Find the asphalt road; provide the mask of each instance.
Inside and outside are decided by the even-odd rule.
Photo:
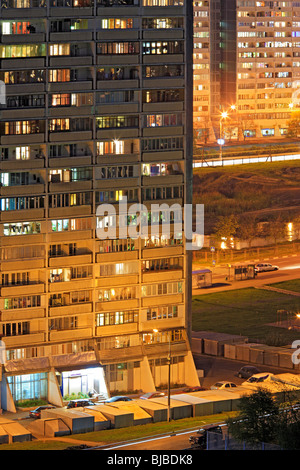
[[[259,261],[264,262],[280,267],[278,271],[274,271],[262,273],[258,273],[255,279],[247,280],[238,280],[234,281],[233,279],[227,280],[229,269],[225,266],[221,266],[211,267],[213,286],[205,289],[193,289],[193,295],[197,295],[209,293],[229,290],[248,287],[258,287],[262,285],[291,280],[300,278],[300,255],[298,254],[288,256],[271,258]],[[204,268],[197,264],[193,266],[193,270],[198,270]],[[237,264],[247,264],[247,262],[236,263]]]
[[[132,443],[128,442],[125,444],[117,444],[111,446],[105,449],[109,451],[115,450],[118,451],[124,450],[129,451],[143,450],[152,452],[156,450],[160,451],[163,450],[173,450],[175,451],[188,449],[190,448],[189,439],[190,435],[195,435],[197,431],[193,430],[194,431],[183,431],[176,434],[165,436],[146,438],[142,440],[137,443]]]

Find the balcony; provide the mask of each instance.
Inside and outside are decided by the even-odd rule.
[[[87,141],[92,140],[92,135],[93,135],[92,131],[62,131],[58,132],[51,132],[49,135],[49,141],[52,142],[63,142],[82,141]]]
[[[13,221],[17,222],[21,220],[39,220],[44,218],[45,216],[45,211],[42,207],[41,209],[29,209],[10,211],[2,211],[0,214],[0,218],[1,222],[13,222]]]
[[[74,56],[72,57],[68,56],[54,57],[50,57],[49,62],[50,67],[56,67],[60,68],[67,67],[74,67],[86,65],[92,65],[93,63],[93,56],[89,55],[84,55],[86,56]]]
[[[46,316],[45,309],[43,308],[31,308],[26,310],[26,317],[24,314],[25,310],[23,309],[5,310],[2,311],[1,316],[1,321],[4,322],[13,321],[24,320],[25,316],[27,320],[28,320],[36,318],[41,319],[45,317]]]
[[[171,270],[159,271],[155,271],[143,272],[142,277],[142,282],[166,282],[170,281],[179,280],[183,278],[183,270],[181,269],[169,269]]]
[[[158,29],[149,29],[143,31],[143,39],[148,40],[163,40],[182,39],[184,38],[184,31],[181,29],[163,29],[162,31]]]
[[[50,7],[50,16],[52,17],[71,18],[77,18],[78,16],[83,17],[89,17],[93,16],[93,9],[92,7],[84,6],[74,6],[66,7],[68,6],[64,6],[60,7]],[[70,1],[70,5],[72,5],[71,3]]]
[[[131,187],[130,188],[138,187],[139,185],[139,178],[136,178],[132,177],[130,178],[108,179],[106,179],[96,180],[95,185],[95,189],[109,189],[113,188],[118,189]]]
[[[84,156],[80,155],[76,156],[75,155],[71,156],[51,157],[50,157],[48,161],[48,164],[50,168],[65,168],[72,167],[75,163],[76,165],[77,166],[88,166],[92,164],[92,156]]]
[[[97,129],[96,134],[97,132],[97,139],[101,140],[104,139],[111,139],[120,140],[123,138],[135,138],[139,136],[139,129],[137,128],[128,128],[123,127],[123,128],[100,129]]]
[[[54,292],[61,292],[69,290],[85,289],[89,289],[93,287],[93,280],[89,278],[85,279],[71,279],[70,281],[62,282],[55,282],[49,283],[49,292],[53,293]]]
[[[4,271],[17,271],[24,270],[28,269],[29,264],[30,265],[30,269],[35,269],[44,268],[45,266],[45,262],[44,258],[39,258],[35,259],[31,258],[32,259],[23,259],[7,261],[2,261],[1,264],[1,270]],[[17,244],[16,237],[11,237],[11,239],[14,239],[14,243]],[[20,238],[17,239],[20,240]]]
[[[78,255],[66,256],[50,257],[49,260],[49,267],[55,268],[60,267],[70,267],[80,265],[84,265],[92,263],[92,253],[88,253],[84,254],[80,254]]]
[[[139,280],[139,276],[136,274],[132,275],[118,275],[106,277],[101,277],[97,279],[96,280],[96,286],[99,287],[103,288],[107,287],[128,286],[138,284]]]
[[[148,65],[153,64],[157,64],[161,65],[166,63],[170,63],[177,64],[184,63],[184,55],[182,54],[154,54],[152,55],[143,55],[143,64]],[[161,10],[164,7],[160,7]]]
[[[43,93],[45,90],[45,83],[35,82],[32,83],[20,84],[8,84],[6,85],[6,89],[7,95],[12,95],[29,94],[27,95],[38,93]]]
[[[86,339],[93,336],[93,331],[92,327],[87,327],[85,328],[77,328],[66,330],[54,331],[50,331],[49,334],[49,340],[52,341],[72,341],[78,339]]]
[[[130,64],[138,65],[140,60],[140,58],[139,54],[101,54],[97,55],[97,65],[132,65]]]
[[[45,58],[27,57],[29,58],[18,58],[16,61],[16,58],[12,59],[7,58],[5,59],[1,59],[1,68],[4,69],[13,70],[26,68],[35,69],[43,69],[45,66]]]
[[[55,192],[82,191],[92,190],[92,181],[90,180],[83,180],[81,181],[65,182],[49,183],[49,192],[51,193]]]
[[[1,288],[1,296],[16,296],[23,295],[40,294],[44,293],[45,287],[43,283],[35,282],[37,283],[33,283],[24,285],[13,285],[2,287]]]
[[[40,333],[36,333],[24,335],[9,336],[3,337],[3,339],[5,343],[6,348],[18,348],[28,346],[33,346],[31,345],[36,344],[43,343],[45,340],[45,332],[38,332]]]
[[[96,327],[96,336],[100,336],[101,337],[105,335],[106,336],[114,336],[127,334],[136,333],[138,330],[138,324],[136,323],[129,323],[125,324],[113,325]]]
[[[92,80],[87,79],[85,80],[74,81],[64,82],[50,82],[48,86],[49,88],[49,92],[70,92],[83,91],[87,91],[92,90],[93,85]]]
[[[166,185],[164,184],[171,185],[179,185],[183,184],[183,175],[179,174],[177,175],[171,175],[151,176],[143,176],[142,179],[142,184],[143,186],[147,186]]]
[[[85,302],[85,303],[66,305],[53,307],[49,307],[49,315],[52,317],[56,316],[73,315],[87,313],[91,313],[93,304],[90,302]]]
[[[138,250],[133,250],[135,251],[119,252],[99,253],[96,254],[96,263],[120,262],[131,260],[137,260],[138,258]]]
[[[84,230],[78,231],[72,230],[74,231],[56,232],[49,233],[48,238],[49,236],[49,242],[57,243],[64,242],[69,242],[79,240],[91,240],[93,237],[93,231],[91,230]]]
[[[35,133],[37,134],[33,134],[11,135],[5,135],[1,136],[1,145],[27,145],[39,143],[44,143],[45,139],[45,137],[44,133]]]
[[[43,118],[45,117],[45,109],[43,108],[36,108],[32,107],[24,108],[11,108],[13,107],[9,108],[3,109],[1,115],[2,119],[9,120],[20,120]]]
[[[37,183],[35,184],[22,185],[14,186],[4,186],[0,187],[0,195],[3,196],[28,195],[37,194],[43,194],[45,191],[45,186],[46,185]]]
[[[119,80],[113,79],[111,80],[98,80],[97,83],[97,91],[102,90],[123,89],[121,90],[134,89],[139,88],[139,80],[137,79],[125,79]]]
[[[93,39],[93,35],[92,31],[88,31],[83,29],[82,30],[78,30],[61,32],[50,32],[50,42],[64,42],[77,41],[75,42],[82,41],[91,42]]]
[[[160,258],[166,257],[182,255],[183,253],[183,249],[182,245],[178,246],[173,246],[158,248],[144,248],[142,251],[142,258],[145,259],[157,258],[162,257]]]
[[[93,106],[63,106],[59,107],[51,107],[48,109],[49,115],[49,117],[53,118],[58,117],[68,117],[85,116],[89,116],[93,115]]]
[[[142,307],[149,307],[161,305],[170,305],[180,303],[184,302],[183,301],[183,294],[173,294],[171,295],[163,295],[159,296],[147,297],[142,298]]]
[[[45,33],[41,32],[37,33],[23,34],[4,34],[1,36],[1,40],[2,44],[24,44],[37,43],[41,43],[45,42]]]
[[[165,127],[157,127],[145,128],[142,130],[143,134],[143,137],[150,137],[169,136],[176,136],[183,135],[184,131],[184,130],[183,126],[167,126]]]
[[[164,160],[176,160],[178,161],[183,159],[183,151],[181,150],[175,150],[173,151],[153,152],[143,152],[142,157],[142,161],[145,162],[152,162]]]
[[[101,302],[97,302],[96,305],[96,311],[100,312],[111,311],[120,311],[133,309],[138,308],[139,304],[139,300],[137,299],[129,299],[125,300],[114,301],[108,302],[109,301]]]

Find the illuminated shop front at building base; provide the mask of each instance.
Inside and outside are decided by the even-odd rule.
[[[93,367],[84,369],[64,371],[58,374],[56,374],[59,382],[61,394],[63,399],[77,397],[81,395],[98,394],[103,395],[105,398],[107,395],[107,388],[104,376],[104,371],[103,367]]]

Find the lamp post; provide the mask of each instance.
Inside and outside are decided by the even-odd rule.
[[[221,113],[220,121],[219,123],[220,127],[218,143],[220,148],[219,155],[220,161],[224,160],[223,159],[222,151],[222,147],[225,143],[225,140],[223,136],[223,131],[222,120],[227,118],[228,117],[228,113],[226,111]]]
[[[218,143],[220,148],[219,153],[219,157],[220,161],[223,161],[223,154],[222,147],[225,143],[225,135],[223,135],[223,120],[225,120],[229,115],[228,116],[228,111],[222,111],[221,114],[219,124],[219,136]],[[229,110],[234,111],[236,110],[236,106],[235,105],[231,105],[229,109]]]

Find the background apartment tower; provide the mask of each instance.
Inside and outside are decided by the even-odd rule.
[[[1,275],[0,334],[5,346],[5,361],[2,378],[2,408],[13,409],[16,401],[39,397],[59,405],[63,396],[94,390],[101,393],[135,390],[151,391],[167,383],[169,353],[171,349],[171,384],[194,384],[198,381],[188,341],[190,323],[189,292],[190,255],[185,255],[185,240],[177,238],[172,221],[170,236],[101,240],[96,235],[96,229],[116,223],[112,217],[97,218],[96,211],[100,203],[110,203],[116,207],[126,197],[129,204],[141,202],[148,207],[153,204],[191,202],[192,160],[192,3],[177,0],[1,0],[0,79],[6,84],[6,106],[2,105],[0,127],[1,143]],[[161,227],[163,214],[154,213],[155,222]],[[126,219],[133,226],[138,222],[135,216]]]
[[[281,138],[287,134],[288,122],[293,112],[299,108],[299,47],[300,7],[298,2],[288,1],[224,0],[220,1],[208,0],[201,2],[194,2],[194,122],[194,128],[199,130],[199,139],[203,135],[205,127],[209,129],[209,141],[216,142],[221,132],[226,141],[238,139],[242,141],[248,138],[263,139],[272,137]],[[208,62],[198,65],[198,58],[210,57]],[[222,112],[227,112],[229,116],[220,122]],[[209,54],[203,43],[203,34],[209,49]],[[205,73],[199,73],[198,67],[205,68]],[[204,17],[205,21],[199,22],[199,16]]]

